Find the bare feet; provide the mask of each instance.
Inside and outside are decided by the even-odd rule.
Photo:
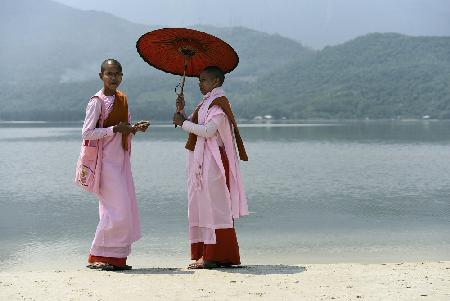
[[[203,258],[198,259],[195,263],[189,264],[188,269],[211,269],[216,268],[218,267],[217,263],[203,260]]]
[[[99,262],[93,262],[86,266],[87,268],[100,270],[107,271],[116,271],[131,270],[132,268],[132,266],[126,265],[122,267],[123,266],[115,266],[107,263]]]

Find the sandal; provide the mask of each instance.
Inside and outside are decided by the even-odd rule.
[[[208,261],[205,261],[201,262],[197,262],[190,264],[189,263],[188,269],[211,269],[216,268],[218,267],[217,263]]]
[[[128,265],[120,266],[115,266],[107,263],[99,262],[95,262],[86,266],[91,269],[96,269],[104,271],[118,271],[131,270],[132,268],[133,267]]]
[[[101,262],[94,262],[89,264],[86,267],[90,269],[98,269],[100,270],[108,264]]]

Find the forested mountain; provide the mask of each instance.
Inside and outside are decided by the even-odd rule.
[[[293,40],[244,28],[220,28],[208,26],[193,26],[199,30],[209,32],[225,40],[235,48],[240,57],[240,64],[227,78],[224,87],[232,102],[238,117],[245,118],[269,114],[277,118],[374,118],[421,117],[426,114],[436,118],[450,118],[450,37],[412,37],[396,34],[370,34],[337,46],[327,47],[320,51],[314,51]],[[0,35],[2,42],[0,54],[0,120],[82,120],[87,100],[102,86],[98,76],[100,62],[107,58],[116,58],[123,63],[125,77],[121,87],[129,96],[131,109],[135,117],[162,120],[168,120],[173,113],[175,95],[173,90],[180,77],[166,74],[147,65],[136,52],[135,43],[139,36],[158,27],[136,24],[102,12],[77,10],[49,0],[5,0],[0,10]],[[200,98],[196,79],[187,79],[186,98],[191,108]]]
[[[135,43],[141,35],[158,27],[135,24],[102,12],[77,10],[52,1],[16,0],[5,0],[0,11],[0,35],[2,39],[2,50],[0,54],[0,75],[2,79],[0,86],[0,118],[6,119],[56,120],[63,119],[77,120],[83,117],[85,105],[90,96],[102,86],[98,79],[99,65],[106,58],[117,58],[124,67],[124,81],[121,87],[130,97],[130,105],[140,109],[150,110],[148,118],[167,118],[173,109],[174,95],[173,88],[180,81],[178,77],[166,74],[147,65],[136,52]],[[299,43],[277,35],[271,35],[244,28],[217,28],[209,26],[197,26],[193,28],[211,33],[225,40],[233,46],[240,56],[240,64],[229,78],[230,82],[252,83],[262,76],[283,65],[305,58],[315,53]],[[188,87],[193,87],[186,92],[199,97],[196,79],[188,80]]]
[[[420,118],[426,115],[436,118],[450,118],[450,37],[410,37],[397,34],[387,33],[385,34],[370,34],[337,46],[325,48],[306,61],[293,63],[259,80],[254,89],[254,93],[248,95],[240,110],[250,117],[262,106],[266,112],[276,116],[286,116],[292,118]]]

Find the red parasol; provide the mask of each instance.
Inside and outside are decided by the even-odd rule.
[[[177,75],[182,75],[181,88],[181,94],[183,92],[185,76],[192,77],[198,77],[204,68],[210,66],[218,66],[224,73],[228,73],[235,69],[239,61],[238,55],[230,45],[218,38],[212,35],[192,29],[182,28],[161,28],[147,33],[141,36],[135,45],[142,59],[152,66],[163,71]]]

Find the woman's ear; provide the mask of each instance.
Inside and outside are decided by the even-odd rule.
[[[103,77],[103,74],[101,73],[99,73],[99,77],[102,81]]]

